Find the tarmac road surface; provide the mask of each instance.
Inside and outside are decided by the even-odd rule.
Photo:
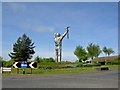
[[[54,75],[46,75],[44,76],[45,75],[30,76],[26,75],[20,76],[3,76],[2,79],[2,88],[118,88],[118,71],[103,71],[95,73],[81,74],[70,74]]]

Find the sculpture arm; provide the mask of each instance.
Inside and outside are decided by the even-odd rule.
[[[68,34],[69,30],[67,29],[70,27],[67,27],[65,32],[60,36],[61,40]]]

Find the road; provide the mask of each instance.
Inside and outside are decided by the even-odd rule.
[[[101,72],[85,74],[68,74],[62,75],[64,74],[60,75],[46,75],[44,76],[45,75],[30,76],[26,75],[28,76],[3,76],[2,79],[2,87],[5,88],[118,88],[118,72],[116,71],[103,71]]]

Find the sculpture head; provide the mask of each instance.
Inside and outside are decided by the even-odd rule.
[[[55,37],[60,37],[60,35],[61,34],[57,33],[56,32]]]

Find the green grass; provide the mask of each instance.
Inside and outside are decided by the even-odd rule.
[[[97,72],[99,72],[95,69],[102,66],[95,66],[97,67],[93,66],[95,67],[83,67],[69,68],[55,69],[32,69],[32,70],[32,74],[42,75],[47,74],[71,74],[84,73]],[[3,73],[3,75],[16,75],[23,74],[23,69],[19,69],[19,74],[17,74],[17,70],[18,69],[12,68],[12,72],[10,73]],[[104,65],[107,66],[111,69],[109,70],[117,70],[118,69],[118,65]],[[31,69],[27,69],[29,68],[25,69],[25,73],[28,74],[30,74],[31,73]],[[103,65],[102,67],[104,67]]]

